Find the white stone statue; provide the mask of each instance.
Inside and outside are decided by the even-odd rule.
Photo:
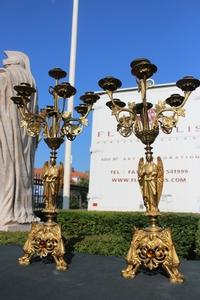
[[[12,96],[16,95],[13,87],[23,82],[29,83],[35,87],[35,82],[30,70],[30,65],[28,57],[24,53],[16,51],[4,51],[7,58],[3,60],[3,68],[0,68],[0,230],[7,230],[15,224],[31,223],[37,219],[33,214],[32,203],[32,192],[34,157],[36,146],[36,139],[28,136],[23,128],[20,127],[20,118],[17,107],[10,99]],[[37,109],[37,105],[36,92],[32,97],[29,108],[34,111]]]

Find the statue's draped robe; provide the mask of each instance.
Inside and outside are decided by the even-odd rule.
[[[10,99],[14,94],[13,86],[18,85],[23,82],[29,83],[33,86],[35,86],[34,80],[29,70],[26,69],[26,64],[22,59],[19,64],[11,59],[10,63],[0,70],[0,227],[8,224],[29,223],[35,220],[32,207],[32,189],[34,156],[36,145],[36,139],[28,136],[23,128],[20,127],[20,116],[17,107]],[[28,107],[35,112],[37,106],[36,97],[34,94]]]

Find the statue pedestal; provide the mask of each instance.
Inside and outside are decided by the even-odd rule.
[[[16,223],[12,224],[4,225],[0,225],[0,231],[4,231],[9,232],[9,231],[11,232],[22,231],[27,232],[25,231],[30,231],[31,227],[31,224],[29,223],[22,224]]]

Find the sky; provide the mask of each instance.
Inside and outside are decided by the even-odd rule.
[[[192,75],[199,78],[200,72],[200,0],[170,0],[164,1],[158,0],[144,1],[126,0],[79,0],[78,34],[76,68],[76,85],[77,93],[75,97],[75,107],[80,102],[79,97],[87,91],[99,91],[98,80],[106,76],[111,75],[120,79],[123,83],[122,88],[128,88],[136,86],[135,81],[130,72],[130,62],[139,57],[149,58],[158,67],[158,71],[153,78],[156,84],[174,82],[186,75]],[[35,79],[39,93],[39,108],[52,104],[52,99],[47,89],[54,83],[48,75],[48,71],[56,66],[69,71],[70,47],[72,14],[73,0],[0,0],[0,63],[4,58],[4,50],[22,51],[28,55],[30,60],[32,73]],[[90,162],[90,156],[92,112],[89,118],[89,125],[80,136],[75,139],[72,144],[72,166],[77,170],[84,171],[89,170]],[[47,159],[49,151],[44,143],[40,142],[36,153],[35,166],[40,168]],[[59,149],[58,161],[64,161],[64,145]]]

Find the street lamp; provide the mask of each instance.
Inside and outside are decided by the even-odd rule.
[[[175,84],[184,92],[183,96],[179,94],[173,94],[165,100],[156,104],[154,109],[155,113],[154,119],[149,118],[148,112],[153,107],[153,103],[147,102],[146,92],[151,83],[150,77],[157,71],[157,67],[147,59],[141,58],[131,62],[131,72],[136,78],[138,90],[141,94],[141,103],[128,103],[128,106],[119,99],[114,98],[113,94],[122,84],[120,80],[113,77],[107,77],[100,80],[98,85],[106,92],[110,99],[106,104],[111,110],[117,121],[117,131],[124,137],[128,137],[133,133],[145,146],[145,159],[140,157],[138,168],[138,178],[147,215],[149,219],[149,227],[135,230],[127,258],[128,267],[122,271],[122,276],[126,278],[134,278],[140,266],[145,267],[150,270],[156,269],[161,266],[168,274],[171,282],[183,282],[183,276],[178,269],[180,263],[176,253],[170,229],[160,227],[157,220],[160,213],[158,207],[162,191],[164,178],[164,170],[161,158],[157,156],[157,162],[155,162],[153,156],[152,145],[159,134],[160,128],[165,134],[170,134],[177,123],[180,116],[185,116],[185,111],[184,106],[190,95],[200,84],[200,81],[190,76],[186,76]]]
[[[92,109],[93,105],[100,97],[92,92],[87,92],[79,98],[84,102],[74,109],[81,115],[77,118],[73,118],[71,112],[65,111],[65,105],[66,99],[71,97],[76,93],[76,89],[67,82],[59,83],[59,80],[66,77],[67,73],[63,70],[59,68],[55,68],[49,71],[49,76],[55,79],[55,86],[49,88],[49,92],[53,97],[53,105],[48,105],[38,113],[34,113],[30,111],[27,104],[30,102],[30,96],[37,91],[27,83],[22,83],[14,88],[17,93],[11,100],[16,104],[20,113],[21,121],[21,126],[24,127],[28,135],[35,137],[41,135],[48,147],[51,149],[49,161],[45,162],[42,173],[44,189],[43,195],[45,206],[43,210],[44,216],[47,221],[43,223],[33,223],[32,227],[24,246],[25,255],[18,259],[21,265],[28,265],[33,255],[37,255],[41,257],[45,257],[50,254],[54,259],[58,270],[67,270],[67,265],[63,257],[65,253],[64,245],[61,232],[61,227],[56,221],[56,217],[58,212],[57,205],[57,201],[58,193],[62,183],[63,177],[63,164],[56,165],[57,151],[66,138],[72,141],[82,132],[84,127],[88,124],[87,116]],[[58,108],[62,105],[62,109]],[[63,99],[62,103],[60,99]]]

